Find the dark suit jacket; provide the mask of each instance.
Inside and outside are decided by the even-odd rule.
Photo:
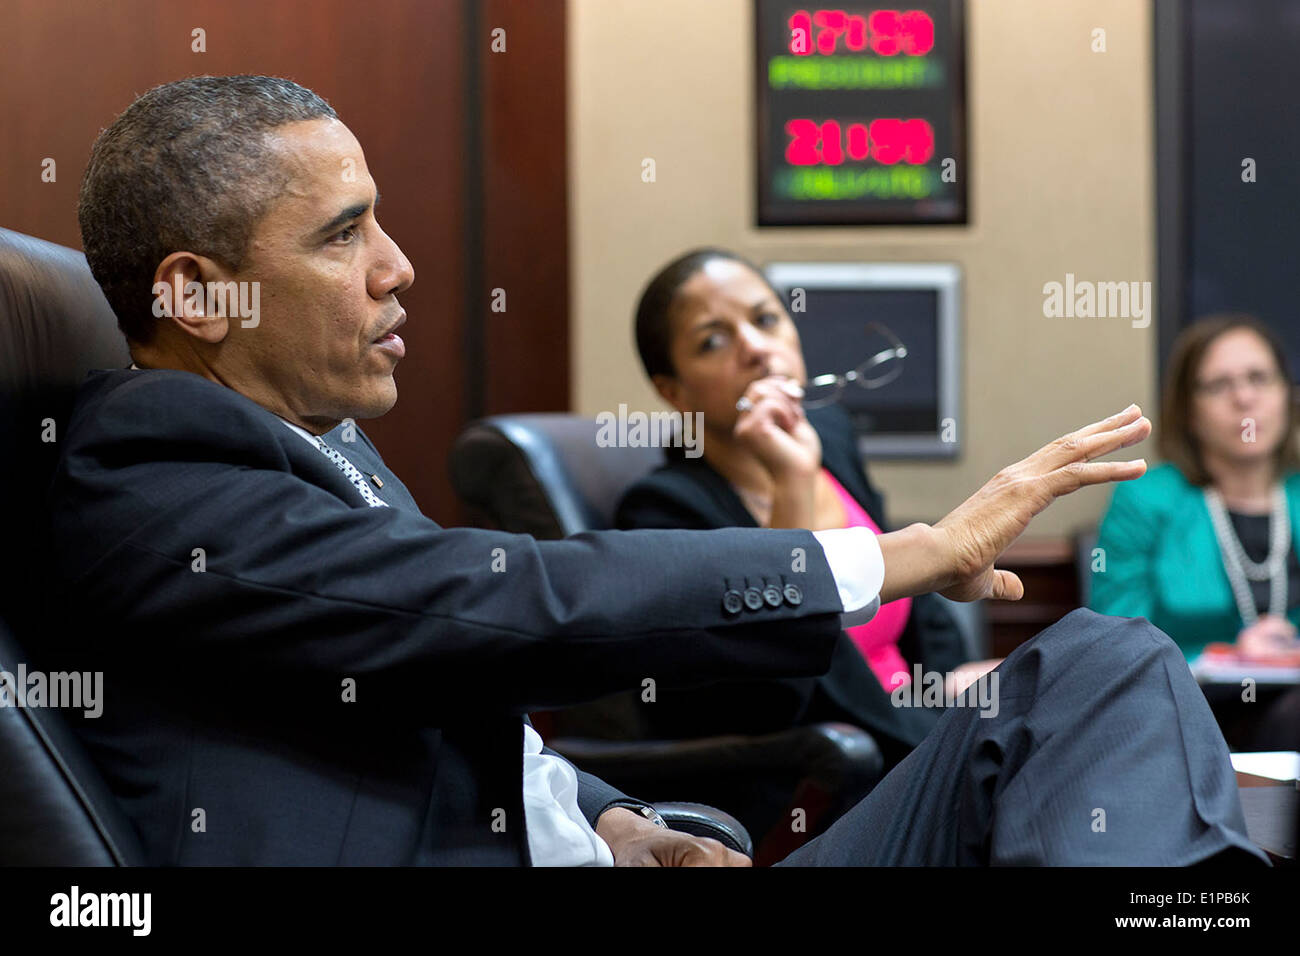
[[[654,707],[643,708],[648,736],[673,738],[732,733],[760,734],[821,721],[846,721],[873,732],[890,767],[907,754],[931,728],[940,712],[896,707],[847,634],[840,635],[829,672],[819,678],[732,682],[661,695]],[[624,495],[615,520],[619,528],[692,528],[757,527],[753,517],[727,481],[702,458],[688,459],[678,453],[666,464],[636,484]],[[871,484],[863,468],[849,416],[836,404],[807,412],[808,418],[822,440],[823,464],[884,531],[888,530],[881,496]],[[899,641],[900,651],[909,664],[921,663],[925,670],[948,672],[967,658],[960,633],[950,614],[932,594],[914,598],[907,625]]]
[[[491,531],[443,528],[424,516],[360,428],[349,445],[340,427],[325,437],[366,475],[379,475],[389,508],[370,508],[337,467],[270,412],[238,393],[185,371],[93,371],[79,393],[50,491],[53,595],[69,619],[44,659],[104,673],[103,716],[73,723],[137,828],[150,860],[158,864],[516,864],[529,862],[521,795],[523,714],[533,708],[571,704],[637,685],[648,675],[666,684],[736,672],[759,676],[824,672],[839,634],[841,603],[824,555],[808,532],[607,532],[551,542]],[[802,600],[731,615],[723,607],[724,591],[745,579],[798,584]],[[589,821],[623,795],[584,773],[579,802]],[[807,548],[807,573],[790,574],[791,548]]]

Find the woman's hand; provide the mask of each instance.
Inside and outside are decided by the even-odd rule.
[[[1147,470],[1145,461],[1100,462],[1092,460],[1146,439],[1152,428],[1136,404],[1119,413],[1057,439],[1023,460],[1005,468],[957,508],[932,527],[918,524],[879,537],[885,560],[885,577],[881,592],[881,602],[933,590],[953,600],[972,601],[987,598],[1017,600],[1023,596],[1023,584],[1015,574],[993,568],[994,561],[1024,531],[1031,519],[1057,498],[1084,486],[1137,478]]]
[[[792,378],[773,375],[752,382],[743,395],[750,407],[740,412],[732,434],[736,440],[750,450],[778,484],[789,481],[813,480],[821,466],[822,449],[819,436],[806,419],[801,403],[804,391]]]
[[[1300,647],[1296,629],[1286,618],[1267,614],[1260,617],[1253,624],[1241,630],[1236,640],[1236,649],[1239,656],[1248,660],[1266,660],[1273,657],[1294,655]]]

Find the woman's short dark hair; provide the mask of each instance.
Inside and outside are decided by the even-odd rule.
[[[1284,347],[1275,333],[1257,318],[1246,313],[1216,313],[1199,319],[1181,332],[1173,345],[1167,369],[1157,436],[1157,449],[1162,458],[1176,465],[1189,482],[1197,486],[1209,485],[1211,477],[1206,470],[1199,442],[1191,425],[1194,395],[1203,358],[1212,344],[1227,332],[1243,329],[1253,332],[1267,345],[1273,356],[1287,391],[1286,420],[1283,439],[1276,452],[1275,462],[1279,475],[1300,468],[1300,460],[1294,426],[1294,403],[1293,380],[1288,367]]]
[[[734,252],[720,247],[700,247],[684,253],[663,266],[649,281],[642,291],[635,313],[635,333],[637,349],[647,376],[652,379],[659,374],[675,376],[676,371],[671,358],[672,331],[670,318],[673,305],[682,286],[702,270],[709,262],[720,259],[742,264],[756,273],[781,302],[782,298],[770,284],[762,271],[753,262]]]

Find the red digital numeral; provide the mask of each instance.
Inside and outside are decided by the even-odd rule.
[[[786,123],[785,130],[791,139],[786,151],[786,159],[789,164],[799,166],[814,165],[820,162],[819,140],[820,130],[817,124],[809,119],[793,119]]]
[[[867,127],[860,123],[850,124],[848,131],[848,146],[847,151],[850,158],[856,161],[865,161],[869,155],[869,140]]]
[[[822,161],[829,165],[841,165],[844,159],[842,146],[840,124],[833,120],[828,120],[821,125]]]
[[[847,29],[847,16],[843,10],[820,10],[813,14],[813,23],[822,28],[817,33],[817,46],[818,52],[824,55],[830,55],[834,53],[838,37]]]
[[[920,119],[903,120],[897,119],[878,119],[869,124],[869,137],[872,145],[871,156],[879,163],[891,165],[903,160],[910,164],[918,165],[927,162],[934,153],[934,142],[933,129],[927,121]]]
[[[931,124],[922,119],[881,118],[867,124],[851,123],[845,131],[837,120],[828,120],[818,123],[811,119],[801,118],[788,121],[784,130],[790,138],[786,151],[786,162],[795,166],[827,165],[836,166],[848,159],[859,162],[871,159],[882,164],[892,165],[902,161],[914,165],[924,164],[934,156],[934,133]]]
[[[850,15],[848,19],[848,26],[845,41],[848,48],[853,51],[862,51],[867,45],[867,22],[865,18],[859,15]]]
[[[899,13],[895,10],[876,10],[870,14],[868,22],[871,34],[870,47],[877,54],[883,56],[892,56],[900,51],[899,34],[901,29]]]
[[[901,33],[900,42],[904,55],[921,56],[930,52],[934,45],[934,24],[929,15],[922,11],[913,10],[902,14],[900,18]]]
[[[796,11],[789,17],[790,39],[790,52],[796,55],[810,55],[814,52],[824,55],[835,55],[841,36],[847,50],[857,52],[868,48],[880,56],[904,55],[923,56],[934,48],[934,22],[926,12],[918,10],[901,12],[895,9],[881,9],[873,11],[866,17],[838,9],[821,9],[810,13],[805,10]]]
[[[934,24],[929,15],[923,11],[915,10],[901,13],[896,10],[877,10],[870,15],[868,23],[871,33],[871,49],[881,56],[890,56],[900,53],[913,56],[922,56],[934,48]]]
[[[811,55],[812,51],[811,35],[812,23],[811,17],[807,11],[797,11],[790,17],[789,24],[791,34],[790,45],[791,53],[804,56]]]

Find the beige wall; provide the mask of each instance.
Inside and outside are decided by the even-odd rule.
[[[573,408],[590,416],[626,401],[633,408],[663,407],[644,380],[632,346],[631,313],[636,294],[652,269],[688,247],[707,243],[729,246],[755,259],[956,261],[964,270],[963,457],[955,463],[874,463],[871,474],[887,495],[891,518],[938,518],[999,469],[1061,433],[1137,401],[1153,414],[1155,325],[1136,330],[1128,319],[1050,319],[1043,317],[1043,284],[1066,276],[1103,281],[1154,279],[1150,7],[1142,0],[968,0],[968,63],[972,225],[946,228],[759,229],[753,227],[752,22],[750,0],[569,0],[571,190],[573,242]],[[1057,503],[1035,522],[1031,534],[1061,533],[1098,519],[1109,493],[1091,488]],[[641,182],[642,157],[656,159],[657,182]],[[1106,53],[1090,51],[1095,27],[1106,29]],[[1132,452],[1153,456],[1149,441]]]

